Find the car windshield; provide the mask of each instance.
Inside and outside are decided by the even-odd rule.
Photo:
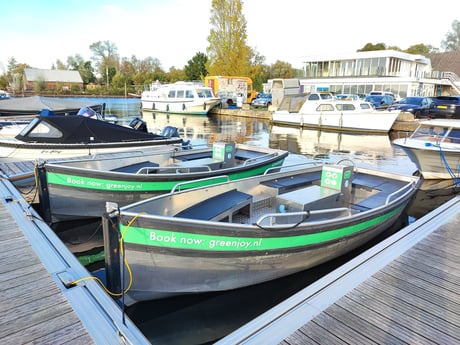
[[[383,96],[367,96],[365,100],[365,101],[372,102],[378,102],[382,100],[383,98]]]
[[[408,97],[399,101],[399,104],[407,104],[420,105],[422,101],[422,98],[412,97]]]

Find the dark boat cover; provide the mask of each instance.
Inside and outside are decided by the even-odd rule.
[[[166,136],[151,133],[112,123],[83,116],[65,116],[61,115],[53,116],[40,116],[34,118],[15,138],[25,142],[48,143],[70,144],[81,143],[101,143],[122,142],[135,141],[158,140],[167,139]],[[180,137],[177,142],[181,142]]]
[[[106,105],[98,103],[91,103],[74,100],[64,99],[51,97],[35,96],[30,97],[25,97],[5,99],[0,104],[0,116],[23,115],[35,115],[40,113],[44,109],[52,110],[55,114],[68,115],[76,115],[82,107],[87,106],[102,114]]]

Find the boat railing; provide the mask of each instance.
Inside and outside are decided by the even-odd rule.
[[[158,147],[153,151],[138,149],[132,150],[128,150],[109,152],[101,152],[93,153],[90,157],[84,156],[71,160],[74,161],[82,161],[104,159],[113,159],[114,156],[118,159],[130,158],[138,156],[144,156],[148,154],[155,156],[166,154],[172,154],[177,151],[180,147],[173,145],[165,145],[165,147],[163,148]]]
[[[163,171],[161,170],[170,172],[173,168],[174,169],[176,174],[186,173],[195,172],[201,172],[203,171],[208,172],[212,171],[211,167],[204,165],[198,165],[196,166],[179,167],[171,166],[167,166],[161,167],[157,166],[143,167],[139,169],[136,173],[137,174],[145,174],[160,173]]]
[[[414,189],[416,189],[416,183],[415,181],[411,181],[411,182],[407,184],[399,189],[393,192],[388,195],[385,201],[385,205],[389,204],[396,195],[401,194],[401,195],[394,200],[396,200],[400,198],[404,198],[407,195]],[[407,188],[407,191],[403,193],[404,189],[405,191]]]
[[[180,188],[189,185],[193,185],[202,186],[204,182],[209,182],[213,184],[223,182],[230,182],[230,179],[228,175],[221,175],[217,176],[214,176],[201,179],[186,181],[175,184],[172,188],[170,192],[170,194],[174,194],[178,189],[180,192]],[[211,182],[215,180],[219,182]],[[192,188],[194,187],[189,187]]]
[[[263,227],[262,223],[268,219],[269,226],[278,225],[290,225],[285,223],[276,223],[276,219],[280,219],[288,217],[297,216],[303,217],[299,223],[303,222],[309,218],[313,215],[321,215],[337,213],[347,213],[347,216],[350,217],[352,216],[352,212],[349,208],[345,207],[335,208],[320,210],[301,211],[297,212],[275,213],[269,213],[262,216],[257,220],[256,225]]]
[[[278,152],[275,152],[266,154],[256,157],[248,158],[248,159],[244,161],[243,166],[245,166],[251,164],[260,160],[264,160],[269,158],[271,157],[275,157],[279,155],[279,153]]]
[[[287,165],[277,166],[279,167],[273,167],[266,169],[263,175],[266,175],[273,172],[277,172],[281,169],[297,168],[301,166],[308,166],[310,165],[315,166],[320,165],[324,165],[324,162],[317,160],[316,161],[312,160],[312,161],[305,162]]]

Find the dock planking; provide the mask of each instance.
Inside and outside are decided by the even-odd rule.
[[[87,271],[59,240],[52,231],[40,218],[9,181],[0,178],[0,217],[2,224],[0,232],[0,339],[2,344],[69,344],[150,344],[130,320],[123,315],[122,311],[93,279],[69,287],[66,280],[74,281],[89,275]]]
[[[457,196],[438,208],[360,255],[219,341],[216,344],[329,344],[460,344],[460,234],[458,230],[460,221],[460,197]]]

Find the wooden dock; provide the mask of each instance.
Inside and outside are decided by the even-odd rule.
[[[371,344],[460,344],[460,197],[457,196],[436,209],[365,252],[219,341],[215,345],[234,344]]]
[[[90,275],[34,210],[22,197],[18,190],[8,180],[0,178],[0,213],[2,224],[0,232],[0,306],[0,340],[2,344],[103,344],[151,344],[95,280],[85,280],[75,285],[71,283]]]

